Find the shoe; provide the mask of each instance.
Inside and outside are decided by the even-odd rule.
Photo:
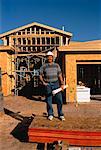
[[[50,121],[53,120],[53,116],[51,114],[48,118]]]
[[[63,116],[58,117],[63,121],[65,121],[65,117]]]

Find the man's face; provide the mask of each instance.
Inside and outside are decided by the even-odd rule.
[[[53,62],[53,55],[52,57],[51,55],[47,57],[47,59],[49,63]]]

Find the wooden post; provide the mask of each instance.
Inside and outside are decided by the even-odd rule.
[[[7,45],[7,38],[5,36],[3,39],[4,45]]]
[[[34,27],[34,34],[36,34],[36,27]]]
[[[64,37],[60,36],[60,46],[63,46],[63,38]]]
[[[66,45],[68,45],[68,40],[70,39],[66,37]]]
[[[30,34],[32,34],[32,26],[30,29]]]

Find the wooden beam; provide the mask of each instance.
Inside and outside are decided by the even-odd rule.
[[[75,131],[59,130],[54,129],[42,128],[29,128],[28,134],[29,138],[29,141],[32,142],[40,142],[45,143],[45,142],[49,143],[60,140],[63,141],[67,142],[69,145],[82,146],[101,146],[101,132],[95,132],[79,131]]]
[[[28,56],[32,55],[35,56],[33,55],[38,56],[46,56],[46,54],[44,53],[33,53],[27,54],[23,53],[25,54],[15,54],[15,56]]]
[[[35,37],[61,37],[57,34],[24,34],[22,35],[11,35],[12,38],[22,38]]]
[[[35,43],[37,44],[31,44],[33,45],[26,43],[28,44],[19,45],[21,44],[19,44],[15,46],[22,47],[35,46],[42,46],[40,47],[45,46],[59,46],[59,44],[39,44]]]

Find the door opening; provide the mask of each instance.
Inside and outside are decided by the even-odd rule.
[[[91,95],[100,95],[101,93],[101,64],[78,64],[77,67],[77,82],[82,81],[85,85],[86,86],[90,88],[91,90]]]

